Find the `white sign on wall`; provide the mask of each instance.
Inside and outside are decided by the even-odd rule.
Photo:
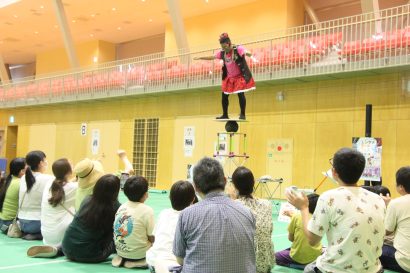
[[[187,126],[185,127],[184,128],[184,156],[187,157],[192,157],[194,148],[195,148],[195,127],[191,126]]]
[[[91,147],[92,153],[93,155],[97,155],[99,150],[100,142],[100,130],[98,129],[94,129],[92,130]]]
[[[86,123],[82,123],[81,126],[80,132],[81,136],[86,136],[87,132],[87,125]]]

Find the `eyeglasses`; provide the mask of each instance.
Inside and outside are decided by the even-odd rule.
[[[329,159],[329,163],[333,168],[333,158],[331,158]]]

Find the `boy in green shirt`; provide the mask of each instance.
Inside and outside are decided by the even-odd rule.
[[[302,268],[306,265],[316,260],[317,257],[321,255],[322,251],[322,246],[320,242],[315,246],[311,247],[303,231],[303,227],[301,215],[298,213],[291,216],[291,221],[288,227],[288,238],[292,243],[291,247],[287,249],[275,253],[276,259],[276,263],[281,266]],[[319,195],[314,193],[308,195],[309,205],[309,211],[312,216],[316,206]]]

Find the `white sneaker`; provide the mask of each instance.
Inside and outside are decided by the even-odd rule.
[[[128,269],[135,268],[146,269],[148,268],[148,264],[147,264],[145,259],[140,259],[142,260],[132,261],[125,261],[124,266],[126,268],[130,268]]]
[[[115,255],[112,260],[112,266],[115,267],[120,267],[122,265],[123,261],[122,257],[118,255]]]
[[[36,257],[49,258],[57,256],[58,252],[58,249],[54,247],[50,246],[32,246],[34,247],[30,247],[27,252],[27,256],[32,257]]]

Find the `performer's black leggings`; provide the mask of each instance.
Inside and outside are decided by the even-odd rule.
[[[229,94],[224,94],[226,93],[222,92],[222,101],[223,115],[226,116],[228,115],[229,97]],[[245,95],[242,91],[241,93],[237,93],[241,111],[241,115],[245,115],[246,105],[246,100]]]

